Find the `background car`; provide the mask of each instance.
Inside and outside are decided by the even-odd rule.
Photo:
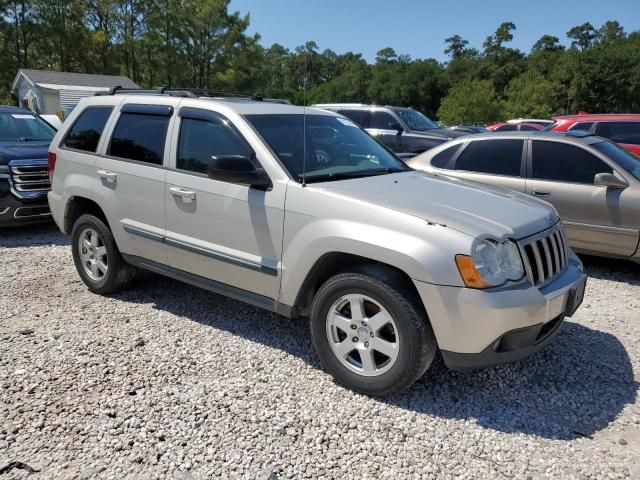
[[[486,127],[482,126],[466,125],[456,125],[458,126],[453,126],[448,128],[450,129],[461,132],[465,132],[471,134],[486,133],[489,131]]]
[[[640,262],[639,240],[640,236],[640,159],[608,140],[585,132],[558,134],[543,132],[515,132],[511,133],[492,133],[455,140],[407,161],[411,167],[476,181],[527,193],[552,203],[558,211],[563,221],[571,247],[580,252],[605,256],[625,258]]]
[[[619,144],[636,155],[640,155],[640,114],[580,114],[576,115],[554,117],[554,123],[545,129],[549,131],[562,132],[577,130],[587,131],[596,135],[607,138]]]
[[[503,132],[512,131],[540,131],[544,129],[544,127],[538,124],[532,123],[526,123],[522,122],[518,123],[501,122],[488,126],[485,128],[489,131]]]
[[[454,138],[470,133],[465,131],[458,131],[447,128],[440,128],[422,113],[410,108],[387,106],[377,106],[361,104],[318,104],[313,107],[336,112],[349,118],[368,132],[395,153],[404,154],[403,156],[412,156],[423,152]]]
[[[50,181],[47,170],[48,166],[47,154],[49,145],[56,132],[51,126],[30,110],[7,106],[0,106],[0,226],[16,225],[49,220],[50,214],[46,195],[50,188]]]
[[[527,123],[540,125],[543,127],[545,127],[553,123],[553,120],[546,119],[526,118],[519,118],[517,119],[513,119],[505,121],[512,124],[525,123]]]

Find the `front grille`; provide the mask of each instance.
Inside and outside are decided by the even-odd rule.
[[[13,187],[16,192],[26,192],[45,191],[50,189],[50,181],[48,175],[48,166],[46,158],[36,160],[16,160],[9,162],[10,170]]]
[[[528,280],[534,285],[541,286],[547,283],[564,270],[567,264],[568,254],[568,250],[566,241],[560,222],[557,225],[541,234],[525,239],[520,242],[520,246],[526,273]]]

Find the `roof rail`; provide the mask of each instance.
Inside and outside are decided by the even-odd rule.
[[[250,95],[211,89],[191,88],[176,88],[165,86],[154,89],[130,88],[123,88],[120,86],[111,87],[108,92],[100,92],[96,95],[118,95],[122,94],[143,95],[163,95],[193,98],[206,97],[226,99],[239,99],[287,104],[291,104],[288,100],[267,98],[257,93]]]

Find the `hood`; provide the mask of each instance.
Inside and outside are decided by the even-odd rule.
[[[334,193],[374,204],[421,218],[426,221],[446,226],[475,237],[488,235],[499,239],[506,238],[521,239],[549,228],[560,219],[551,205],[541,200],[513,191],[469,181],[423,172],[408,172],[317,184],[317,186]]]
[[[47,141],[41,142],[28,142],[13,141],[9,142],[0,142],[0,164],[4,165],[8,164],[9,161],[17,159],[46,159],[48,154],[48,148],[51,143]]]
[[[447,140],[457,138],[464,135],[468,135],[471,133],[451,129],[449,128],[436,128],[423,131],[412,130],[408,131],[413,135],[415,135],[433,138],[437,138]]]

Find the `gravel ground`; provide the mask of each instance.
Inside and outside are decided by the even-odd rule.
[[[132,290],[107,298],[89,293],[74,270],[67,239],[50,226],[0,231],[0,479],[151,478],[191,479],[212,478],[282,479],[287,478],[640,478],[640,401],[637,396],[640,361],[640,267],[624,262],[584,258],[590,280],[584,305],[549,348],[519,363],[467,373],[450,372],[439,365],[406,394],[381,401],[362,396],[335,385],[313,356],[305,320],[291,320],[151,274],[143,275]]]

